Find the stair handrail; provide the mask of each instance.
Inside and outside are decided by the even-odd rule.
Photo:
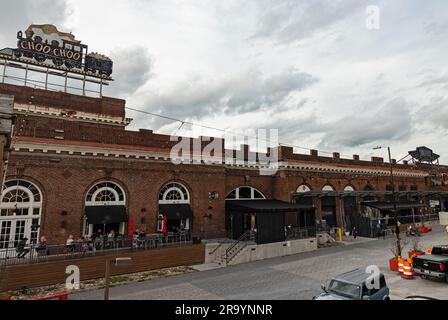
[[[218,246],[217,246],[207,254],[211,255],[213,254],[221,247],[222,247],[225,242],[226,241],[223,241],[219,242]]]
[[[254,240],[255,236],[255,232],[251,230],[249,231],[247,231],[244,233],[234,242],[226,249],[225,253],[225,257],[226,265],[230,259],[229,258],[229,252],[234,248],[240,243],[247,240]],[[235,256],[235,255],[236,254],[232,255]]]

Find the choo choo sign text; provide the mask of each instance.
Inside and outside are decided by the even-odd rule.
[[[77,52],[66,48],[55,47],[51,45],[40,42],[36,42],[32,40],[28,39],[19,39],[18,44],[18,48],[25,51],[29,51],[37,53],[43,54],[49,58],[48,56],[51,56],[55,58],[72,60],[76,62],[81,62],[82,58],[81,52]]]

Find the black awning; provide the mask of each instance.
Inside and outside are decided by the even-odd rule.
[[[112,206],[85,206],[85,214],[87,218],[87,224],[105,224],[116,223],[127,222],[127,216],[126,207],[121,205],[116,205]]]
[[[160,204],[159,207],[159,213],[163,215],[166,215],[167,219],[182,219],[191,218],[193,217],[193,213],[191,208],[189,204]]]
[[[381,210],[393,210],[394,206],[392,202],[370,201],[372,202],[366,201],[365,202],[361,202],[361,205],[367,206]],[[416,202],[396,202],[396,207],[398,210],[403,209],[420,208],[427,207],[427,205]]]
[[[226,200],[226,210],[237,212],[249,212],[253,213],[274,212],[291,212],[298,211],[301,209],[309,209],[314,207],[311,205],[300,204],[290,203],[274,199],[272,200],[259,199],[255,200]]]

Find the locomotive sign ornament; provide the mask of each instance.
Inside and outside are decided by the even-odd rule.
[[[88,53],[88,46],[75,39],[74,35],[70,33],[60,32],[54,25],[48,24],[39,25],[31,24],[24,33],[20,30],[17,34],[17,49],[13,49],[13,57],[26,59],[33,63],[43,64],[46,66],[66,69],[70,71],[75,71],[83,73],[90,76],[102,78],[109,78],[112,73],[113,61],[106,56],[96,53]]]

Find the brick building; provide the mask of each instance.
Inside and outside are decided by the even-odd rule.
[[[94,232],[99,228],[115,229],[124,234],[136,229],[154,233],[160,229],[160,213],[169,216],[170,228],[183,226],[202,237],[223,237],[230,231],[226,211],[226,199],[275,199],[290,203],[295,202],[314,208],[317,220],[325,219],[329,225],[346,226],[347,216],[362,208],[362,202],[367,199],[387,200],[390,191],[389,164],[377,157],[365,162],[355,155],[350,159],[343,159],[337,152],[331,157],[320,156],[314,149],[308,155],[293,153],[293,148],[281,146],[269,152],[278,151],[279,167],[274,175],[261,175],[257,164],[227,164],[224,153],[214,153],[221,160],[213,164],[196,163],[173,164],[170,153],[177,141],[171,141],[170,136],[157,134],[150,130],[129,131],[125,129],[132,119],[126,118],[124,100],[106,97],[95,98],[8,84],[0,84],[0,93],[13,97],[16,116],[11,155],[0,207],[0,247],[25,235],[32,240],[43,234],[50,243],[63,243],[70,234],[76,237]],[[448,206],[448,188],[443,180],[448,172],[448,167],[415,163],[394,164],[395,187],[401,199],[427,205],[431,199],[438,201],[438,210]],[[248,146],[242,146],[240,151],[247,159],[251,152]],[[215,138],[213,142],[224,146],[224,140]],[[196,139],[189,139],[190,143],[206,144]],[[112,220],[95,219],[102,215]]]

